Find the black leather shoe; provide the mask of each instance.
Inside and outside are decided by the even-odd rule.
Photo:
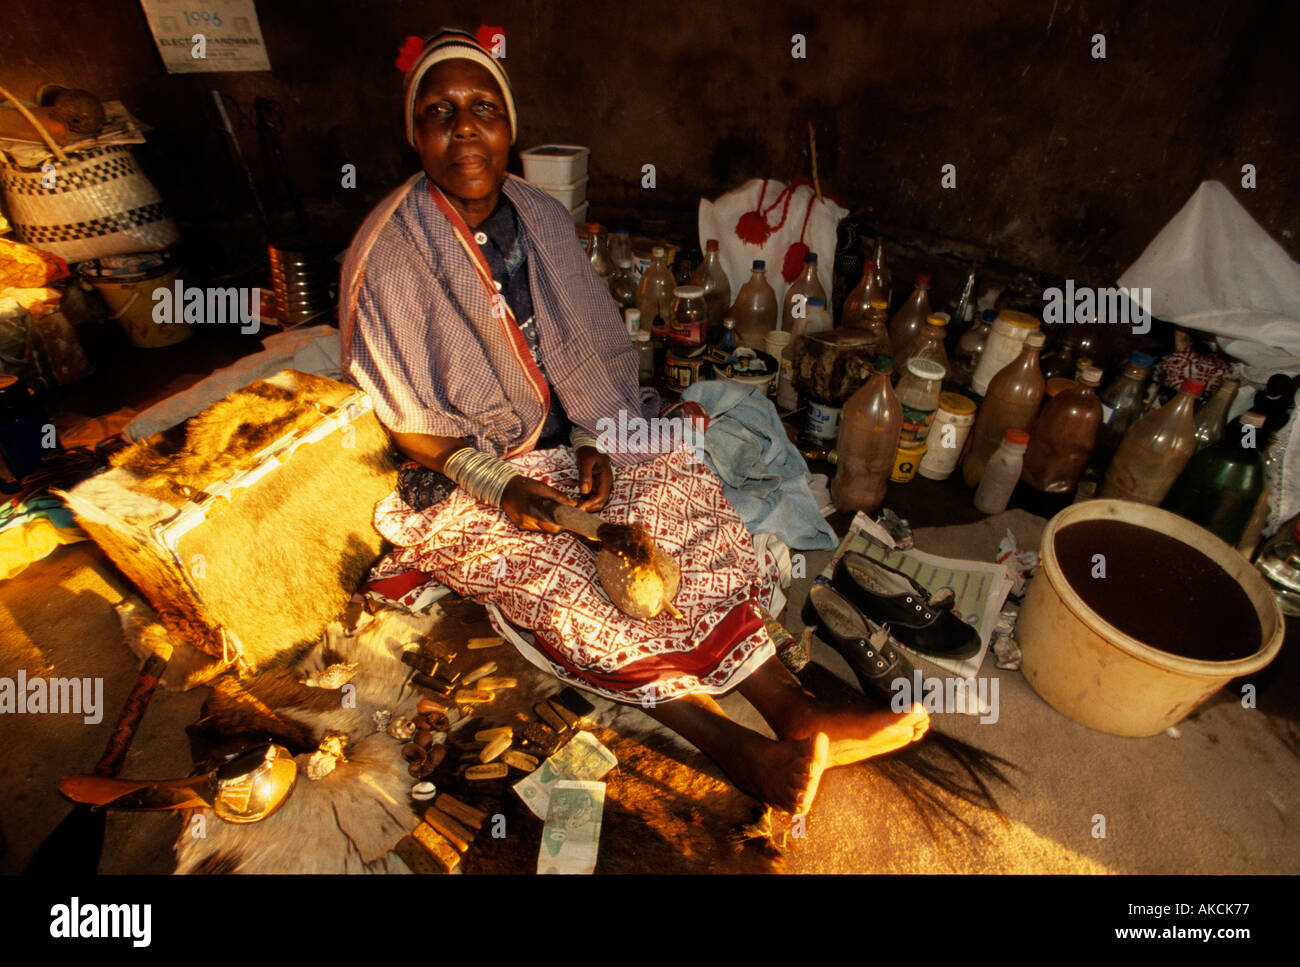
[[[889,640],[888,630],[870,622],[844,597],[828,586],[815,583],[810,589],[802,614],[805,627],[817,627],[816,636],[843,656],[854,672],[864,693],[893,698],[892,684],[898,677],[912,682],[914,666]]]
[[[952,593],[932,595],[909,576],[861,554],[850,552],[843,557],[834,570],[832,585],[871,620],[888,625],[891,633],[898,642],[926,656],[958,660],[971,657],[980,651],[981,641],[975,628],[957,618],[951,611]]]

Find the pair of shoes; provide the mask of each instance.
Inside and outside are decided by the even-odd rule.
[[[826,585],[813,584],[802,612],[805,627],[817,626],[817,637],[835,650],[848,662],[865,694],[875,694],[888,698],[893,698],[893,682],[897,679],[912,680],[914,668],[906,656],[889,641],[889,630],[870,621],[842,595]]]
[[[981,640],[975,628],[956,617],[951,611],[953,593],[948,588],[932,596],[908,575],[858,553],[847,553],[841,560],[833,573],[832,586],[873,621],[888,625],[891,633],[898,642],[925,656],[959,660],[974,656],[981,649]]]

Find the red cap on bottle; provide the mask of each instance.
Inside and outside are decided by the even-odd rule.
[[[1184,392],[1199,398],[1205,389],[1206,384],[1204,380],[1200,379],[1189,379],[1184,381],[1180,387],[1180,392]]]
[[[1021,445],[1027,445],[1030,439],[1029,433],[1022,429],[1012,428],[1006,431],[1004,439],[1008,442]]]
[[[917,288],[929,288],[931,284],[931,276],[928,274],[922,273],[917,275],[915,283]]]
[[[715,251],[719,250],[719,240],[715,239],[709,239],[706,244],[706,251]]]

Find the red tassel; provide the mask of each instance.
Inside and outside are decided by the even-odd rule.
[[[782,274],[787,284],[792,284],[803,271],[805,257],[810,250],[809,246],[800,241],[791,245],[785,256],[782,269]]]
[[[409,71],[415,64],[424,48],[424,42],[422,38],[415,36],[408,36],[403,45],[396,60],[396,66],[405,73]]]
[[[765,219],[757,212],[750,211],[743,214],[738,221],[736,227],[736,235],[744,242],[761,247],[765,245],[772,233],[772,229]]]

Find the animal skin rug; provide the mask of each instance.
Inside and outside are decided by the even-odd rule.
[[[351,638],[332,625],[324,642],[293,668],[269,671],[242,683],[230,675],[217,680],[201,720],[189,729],[197,758],[271,739],[291,749],[299,767],[298,782],[282,809],[258,824],[226,825],[209,809],[191,811],[175,845],[178,873],[296,873],[409,872],[391,848],[419,822],[408,792],[414,782],[400,753],[403,743],[375,730],[372,715],[379,709],[414,717],[420,695],[408,687],[400,703],[395,699],[411,669],[399,661],[402,649],[426,635],[459,653],[451,668],[464,672],[489,659],[498,663],[496,674],[515,677],[519,683],[451,731],[449,742],[468,740],[478,728],[536,720],[531,706],[561,689],[560,681],[532,666],[510,644],[468,652],[462,645],[469,637],[495,636],[481,606],[450,597],[435,604],[427,617],[384,610]],[[586,728],[614,753],[620,764],[609,773],[597,872],[777,872],[781,856],[763,836],[736,836],[765,814],[756,802],[730,785],[711,761],[636,709],[587,695],[596,707]],[[505,781],[471,784],[455,776],[452,750],[432,778],[438,787],[504,820],[505,837],[493,840],[485,824],[459,866],[466,873],[532,873],[535,869],[543,825],[509,787],[523,776],[513,771]],[[307,762],[326,729],[348,734],[347,760],[317,782],[307,779]],[[303,681],[337,662],[355,662],[355,708],[343,708],[340,691],[308,686]]]

